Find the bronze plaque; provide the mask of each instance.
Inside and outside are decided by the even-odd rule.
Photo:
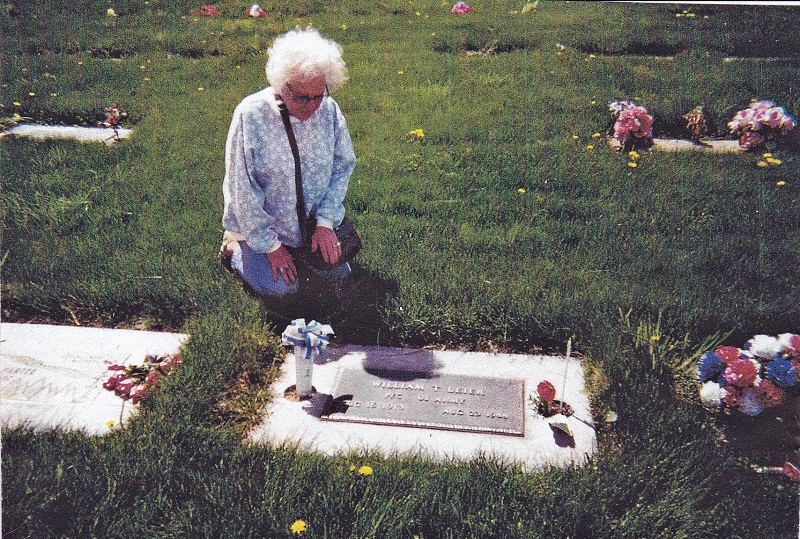
[[[337,374],[331,397],[322,416],[322,420],[379,424],[519,436],[524,436],[524,380],[435,373],[420,373],[400,371],[367,371],[342,368]]]

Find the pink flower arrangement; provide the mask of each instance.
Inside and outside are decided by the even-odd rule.
[[[750,104],[748,108],[739,111],[728,124],[729,131],[739,137],[739,142],[742,149],[749,150],[765,143],[774,145],[779,137],[785,135],[796,126],[795,118],[786,113],[785,109],[768,100],[762,100]]]
[[[653,117],[649,115],[645,108],[630,101],[624,100],[610,102],[609,109],[614,115],[615,119],[614,128],[614,138],[626,147],[632,147],[637,144],[648,146],[652,144],[652,133]]]
[[[145,358],[145,363],[141,365],[127,366],[116,364],[109,366],[108,370],[114,372],[103,384],[104,389],[111,391],[125,400],[130,400],[132,404],[137,404],[146,398],[151,389],[159,385],[162,377],[174,371],[182,362],[179,354],[167,354],[157,356],[148,354]]]
[[[461,0],[453,6],[451,10],[451,14],[462,15],[470,13],[473,11],[473,8]]]

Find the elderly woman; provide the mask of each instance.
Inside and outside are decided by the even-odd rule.
[[[266,75],[270,86],[245,98],[235,109],[226,144],[226,171],[223,184],[224,202],[223,224],[225,231],[222,254],[230,256],[232,268],[238,272],[250,289],[273,305],[286,306],[299,289],[305,271],[295,253],[302,241],[299,213],[316,218],[316,226],[308,232],[312,251],[319,251],[332,270],[311,270],[324,279],[333,280],[347,276],[351,271],[348,263],[339,263],[341,248],[333,230],[345,216],[343,201],[355,163],[355,156],[346,123],[338,104],[330,95],[348,79],[340,45],[318,34],[316,29],[290,31],[278,37],[268,52]],[[287,111],[299,153],[304,203],[299,211],[296,207],[295,159],[281,112],[283,106]]]

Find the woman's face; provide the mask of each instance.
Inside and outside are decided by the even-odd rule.
[[[322,77],[316,77],[307,81],[303,81],[287,83],[283,91],[281,96],[290,114],[295,117],[301,120],[306,120],[317,110],[326,94],[325,79]]]

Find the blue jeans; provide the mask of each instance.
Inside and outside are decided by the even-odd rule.
[[[253,251],[245,241],[239,241],[242,252],[242,268],[240,274],[244,281],[248,283],[256,294],[263,296],[279,297],[298,292],[300,283],[300,277],[288,286],[280,276],[276,283],[273,278],[273,274],[271,265],[266,254]],[[309,268],[317,275],[326,280],[346,277],[352,272],[348,263],[344,263],[331,270],[326,271]]]

